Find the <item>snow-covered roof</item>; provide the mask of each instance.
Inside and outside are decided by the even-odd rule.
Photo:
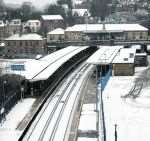
[[[72,1],[73,5],[80,5],[85,1],[83,0],[74,0]]]
[[[34,33],[28,33],[30,34],[26,34],[18,35],[20,34],[15,34],[5,39],[6,40],[43,40],[42,36],[38,34]]]
[[[139,50],[142,48],[141,45],[131,45],[131,49],[132,48]]]
[[[31,23],[36,23],[41,21],[39,20],[29,20],[26,22]]]
[[[41,16],[43,20],[63,20],[63,17],[60,15],[43,15]]]
[[[0,27],[4,27],[5,25],[3,21],[1,19],[0,21]]]
[[[72,9],[72,13],[73,15],[78,14],[76,15],[83,17],[81,16],[85,16],[86,13],[88,17],[89,15],[90,17],[90,13],[88,9]]]
[[[87,61],[88,64],[108,64],[112,63],[112,62],[114,58],[117,54],[122,47],[123,49],[123,46],[100,46],[100,49],[93,54]]]
[[[60,28],[58,28],[48,33],[49,34],[64,34],[64,29]]]
[[[129,63],[134,63],[135,57],[136,49],[132,48],[124,48],[120,49],[120,50],[115,58],[114,57],[113,64],[118,63],[118,64],[122,63],[126,63],[124,64]]]
[[[88,32],[99,32],[104,31],[108,32],[111,31],[109,32],[114,31],[148,31],[148,29],[139,24],[104,24],[106,25],[100,24],[78,24],[71,27],[69,27],[65,30],[68,31],[73,31]],[[105,30],[104,28],[105,25]]]
[[[147,45],[147,50],[150,50],[150,45]]]
[[[75,55],[76,54],[87,48],[87,46],[82,47],[78,46],[70,46],[63,49],[57,51],[42,58],[38,60],[31,60],[21,63],[24,65],[25,69],[24,71],[8,71],[6,72],[18,74],[23,76],[27,79],[31,81],[45,80],[51,76],[59,67],[69,59]]]

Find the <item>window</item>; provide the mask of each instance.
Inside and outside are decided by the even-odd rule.
[[[140,33],[140,39],[144,38],[143,37],[143,33],[141,31]]]
[[[28,42],[26,40],[25,42],[25,46],[28,46]]]
[[[20,46],[22,46],[22,41],[20,41]]]
[[[36,45],[38,46],[39,45],[39,41],[36,41]]]

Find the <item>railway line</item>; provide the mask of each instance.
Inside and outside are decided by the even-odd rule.
[[[73,110],[76,105],[77,100],[80,94],[79,95],[80,91],[83,82],[87,76],[89,72],[94,67],[88,65],[84,63],[80,66],[68,77],[60,88],[56,88],[58,89],[50,96],[38,115],[29,129],[27,133],[23,139],[23,141],[47,141],[52,140],[50,141],[57,140],[67,140],[68,136],[68,131],[70,123],[72,118],[71,117],[74,111]]]

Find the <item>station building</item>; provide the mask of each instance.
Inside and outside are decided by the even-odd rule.
[[[135,24],[78,24],[71,27],[68,27],[65,31],[65,38],[66,40],[75,41],[81,41],[87,39],[87,36],[89,40],[147,40],[148,38],[148,29],[142,26],[143,25]]]

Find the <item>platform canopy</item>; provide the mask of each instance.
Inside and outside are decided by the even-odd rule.
[[[74,56],[84,50],[88,48],[88,46],[70,46],[52,53],[43,57],[44,58],[28,60],[20,62],[16,61],[15,63],[15,61],[11,63],[10,62],[11,69],[10,69],[5,73],[16,74],[20,75],[24,77],[31,82],[35,81],[46,80],[59,68],[66,62]]]
[[[92,64],[99,65],[97,64],[102,65],[106,65],[112,63],[113,60],[121,48],[123,48],[123,46],[100,46],[98,50],[98,51],[95,52],[87,61],[88,64]]]

